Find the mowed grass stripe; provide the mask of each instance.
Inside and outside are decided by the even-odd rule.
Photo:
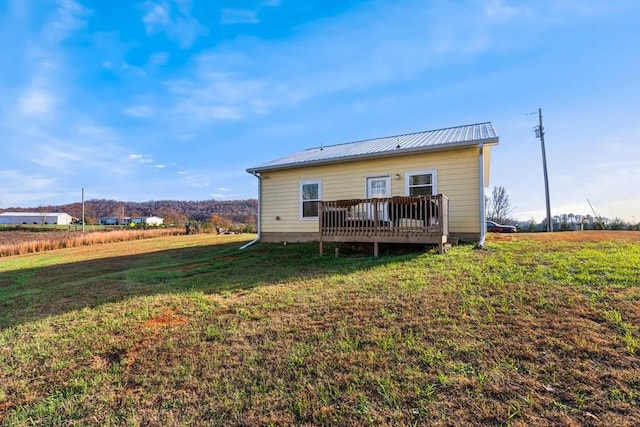
[[[506,425],[631,425],[639,418],[640,375],[638,367],[638,241],[607,234],[594,241],[572,241],[559,234],[550,241],[524,236],[491,241],[483,251],[460,245],[443,256],[432,253],[410,253],[373,258],[356,254],[318,258],[316,245],[255,245],[240,253],[236,242],[212,236],[189,236],[199,241],[174,251],[137,252],[122,258],[59,252],[60,263],[80,270],[74,282],[67,271],[46,261],[29,260],[30,280],[18,266],[0,276],[16,293],[16,279],[25,295],[36,292],[30,301],[40,309],[8,305],[0,338],[0,413],[5,424],[232,425],[408,425],[421,424],[444,425],[495,424]],[[155,242],[160,246],[174,244],[172,238]]]

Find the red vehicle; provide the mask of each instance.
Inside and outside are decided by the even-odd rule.
[[[509,233],[513,233],[517,232],[517,230],[515,226],[509,225],[502,225],[497,223],[493,221],[487,220],[486,223],[486,228],[487,232]]]

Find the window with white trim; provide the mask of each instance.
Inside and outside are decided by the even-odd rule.
[[[317,219],[319,215],[319,202],[321,199],[321,181],[319,180],[300,181],[300,219]]]
[[[422,171],[406,172],[406,187],[405,191],[408,196],[431,195],[437,194],[436,175],[436,170],[426,170]]]

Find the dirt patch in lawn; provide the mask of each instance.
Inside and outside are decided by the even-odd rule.
[[[142,323],[147,327],[159,327],[166,326],[174,324],[179,324],[187,322],[188,319],[184,316],[179,315],[174,311],[169,310],[160,315],[154,317]]]

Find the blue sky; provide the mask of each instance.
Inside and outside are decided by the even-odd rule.
[[[493,150],[491,185],[506,187],[517,218],[542,220],[545,211],[541,151],[533,130],[537,123],[537,108],[543,108],[552,213],[591,213],[587,198],[599,214],[639,222],[640,218],[640,1],[550,0],[523,1],[497,0],[355,0],[347,1],[307,0],[0,0],[0,208],[79,202],[82,186],[86,197],[129,201],[231,199],[257,198],[257,180],[244,170],[304,148],[487,121],[492,121],[500,136],[500,145]]]

